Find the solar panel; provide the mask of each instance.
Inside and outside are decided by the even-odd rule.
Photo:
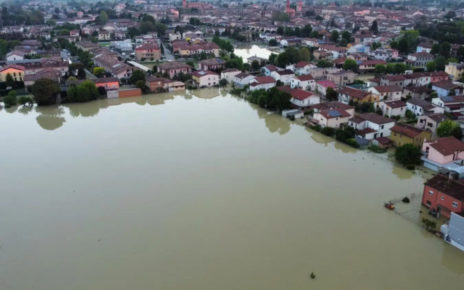
[[[329,116],[334,117],[339,117],[341,116],[340,112],[339,112],[335,110],[329,110],[328,113]]]

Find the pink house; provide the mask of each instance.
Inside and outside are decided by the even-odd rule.
[[[422,150],[425,154],[426,159],[435,163],[442,164],[446,164],[458,160],[464,160],[464,142],[459,140],[454,137],[442,137],[444,138],[439,138],[434,141],[428,142],[423,142]],[[427,166],[427,162],[423,164]]]
[[[438,174],[425,183],[422,198],[422,204],[431,210],[435,211],[438,214],[449,218],[452,212],[459,213],[463,213],[464,193],[464,184],[462,180],[451,179],[445,175]]]
[[[321,81],[317,81],[316,86],[316,91],[323,95],[326,95],[327,90],[330,86],[333,90],[334,89],[337,87],[335,83],[329,80],[319,80]]]
[[[324,102],[310,107],[314,110],[313,117],[311,122],[318,125],[322,127],[339,128],[342,126],[347,124],[350,118],[354,117],[354,108],[348,105],[344,104],[340,102]]]

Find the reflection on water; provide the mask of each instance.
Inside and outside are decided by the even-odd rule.
[[[307,131],[311,133],[311,137],[316,143],[324,145],[326,148],[330,143],[335,142],[333,138],[327,136],[321,133],[310,129],[311,128],[306,128],[306,132]]]
[[[272,53],[276,53],[276,54],[280,53],[280,49],[276,49],[272,51],[270,49],[261,47],[256,45],[253,45],[249,48],[235,48],[234,50],[234,54],[241,57],[245,63],[249,57],[253,57],[254,56],[259,57],[267,60]]]
[[[290,131],[291,122],[290,121],[275,113],[273,113],[263,109],[256,105],[250,103],[250,105],[253,109],[257,111],[258,116],[260,119],[264,119],[265,125],[269,132],[274,133],[276,132],[280,134],[280,135],[284,135]]]
[[[14,107],[5,108],[5,111],[8,113],[15,113],[17,110],[17,106],[12,106]]]

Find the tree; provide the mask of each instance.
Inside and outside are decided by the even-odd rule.
[[[10,73],[7,73],[5,81],[6,81],[6,86],[9,87],[13,87],[15,83],[15,82],[13,78]]]
[[[398,147],[395,152],[395,159],[401,164],[407,167],[408,168],[413,169],[415,165],[420,165],[421,163],[421,152],[420,148],[412,144],[405,144],[405,145]]]
[[[277,40],[273,38],[274,39],[270,39],[268,44],[270,45],[268,46],[277,46],[278,44]]]
[[[97,99],[100,95],[100,93],[96,87],[95,83],[89,80],[85,80],[87,81],[84,81],[80,84],[76,86],[72,86],[68,88],[67,95],[67,101],[72,102],[85,102]]]
[[[16,105],[17,104],[17,100],[16,91],[14,90],[12,90],[8,92],[7,96],[4,97],[3,100],[4,103],[6,108],[8,108]]]
[[[56,97],[60,90],[57,82],[53,80],[44,78],[36,81],[32,87],[32,93],[34,97],[35,102],[39,105],[50,105],[56,103]]]
[[[221,79],[219,82],[219,86],[223,87],[227,85],[228,83],[229,82],[225,79]]]
[[[437,128],[437,136],[442,137],[444,137],[453,136],[459,139],[463,138],[462,137],[462,132],[460,127],[458,123],[454,121],[450,120],[446,120],[442,122],[441,122]]]
[[[427,71],[430,72],[436,71],[436,63],[433,61],[429,62],[426,65]]]
[[[145,81],[143,80],[137,80],[136,84],[135,84],[137,88],[139,88],[143,90],[145,89]]]
[[[334,101],[338,99],[338,94],[332,87],[328,87],[326,91],[326,96],[325,96],[327,100],[332,101]]]
[[[379,74],[384,74],[386,71],[386,66],[382,64],[377,64],[375,67],[375,72]]]
[[[375,34],[378,34],[378,25],[377,20],[374,20],[371,26],[370,31]]]
[[[33,102],[33,99],[31,97],[27,96],[20,96],[18,100],[18,104],[23,105],[25,105],[32,106]]]
[[[103,67],[95,67],[93,70],[93,74],[98,77],[103,77],[105,75],[105,71]]]
[[[337,30],[333,30],[330,37],[330,40],[334,42],[337,42],[339,38],[339,32]]]
[[[357,71],[358,67],[358,66],[355,60],[351,59],[346,59],[343,66],[343,69],[347,70],[356,71]]]
[[[253,60],[251,64],[251,68],[255,71],[259,70],[260,68],[260,64],[258,60]]]
[[[107,13],[103,10],[102,10],[99,15],[98,18],[98,22],[100,25],[104,25],[108,21],[108,17]]]
[[[138,83],[137,82],[137,81],[142,80],[145,82],[146,78],[144,77],[146,77],[144,72],[140,70],[135,70],[132,74],[130,78],[129,79],[129,83],[134,84]]]

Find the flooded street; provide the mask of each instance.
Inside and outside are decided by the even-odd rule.
[[[185,95],[165,94],[25,110],[0,110],[1,152],[0,180],[2,185],[0,208],[0,290],[103,290],[151,289],[174,290],[265,290],[406,289],[410,290],[461,289],[464,284],[464,254],[417,226],[417,202],[399,207],[413,218],[406,218],[384,209],[382,202],[422,190],[423,176],[395,166],[386,156],[353,149],[232,96],[219,89],[188,91]],[[316,273],[316,280],[309,279],[310,272]]]

